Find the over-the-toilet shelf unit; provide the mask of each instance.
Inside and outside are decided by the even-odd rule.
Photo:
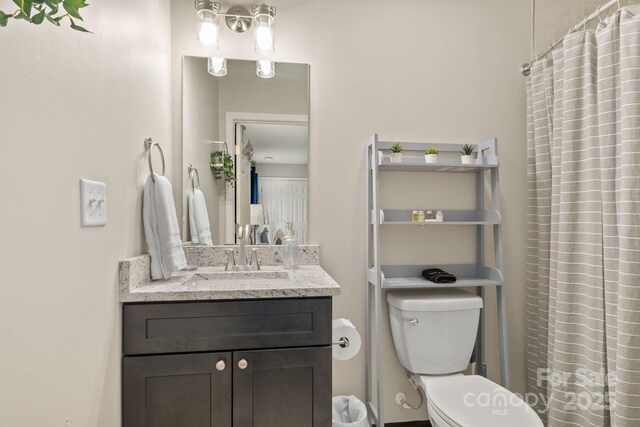
[[[384,426],[383,337],[382,317],[384,300],[383,289],[399,290],[449,288],[473,288],[485,302],[485,287],[492,286],[496,288],[501,380],[503,386],[508,387],[508,364],[505,303],[503,289],[503,252],[500,207],[499,173],[496,138],[476,145],[475,153],[482,153],[482,163],[462,164],[459,158],[443,158],[434,164],[426,164],[423,157],[404,157],[401,162],[391,162],[390,156],[384,156],[382,151],[388,151],[394,142],[380,141],[377,134],[370,137],[367,146],[367,177],[366,182],[367,208],[366,257],[366,347],[366,398],[369,414],[377,426]],[[380,172],[408,172],[475,173],[476,210],[444,210],[444,222],[411,222],[411,210],[381,210],[379,193]],[[380,263],[380,228],[391,225],[414,226],[476,226],[476,264],[385,266]],[[486,376],[484,325],[484,307],[481,312],[475,351],[476,365],[480,374]],[[423,279],[420,272],[429,267],[442,268],[459,278],[454,284],[436,284]],[[443,154],[460,152],[460,145],[400,142],[406,151],[423,152],[429,147],[433,147]],[[492,227],[495,267],[486,266],[485,258],[485,227]],[[490,174],[491,186],[491,209],[485,209],[485,176]],[[373,372],[375,368],[375,389],[377,405],[373,402]],[[373,367],[373,351],[377,362]]]

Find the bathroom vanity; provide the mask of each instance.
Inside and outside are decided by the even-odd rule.
[[[175,275],[167,281],[149,282],[149,258],[145,255],[120,262],[120,294],[123,305],[123,426],[179,426],[248,427],[331,426],[331,322],[332,318],[331,297],[339,292],[339,286],[318,264],[318,247],[302,246],[301,267],[290,272],[277,265],[280,247],[273,247],[261,256],[262,271],[244,272],[224,272],[224,259],[217,247],[186,247],[187,257],[199,269]]]

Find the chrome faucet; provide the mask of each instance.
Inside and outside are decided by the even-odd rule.
[[[236,224],[236,233],[239,243],[237,260],[236,258],[234,249],[227,249],[228,258],[225,271],[253,271],[260,270],[260,266],[257,253],[258,248],[253,248],[249,259],[248,260],[246,249],[246,244],[250,236],[251,229],[251,225],[244,225]]]
[[[244,225],[236,224],[236,235],[239,242],[238,255],[238,259],[236,262],[236,266],[243,267],[248,265],[245,246],[248,240],[250,233],[251,226],[247,224]]]

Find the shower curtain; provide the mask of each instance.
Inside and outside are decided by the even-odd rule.
[[[536,62],[527,81],[528,178],[527,361],[528,402],[535,406],[549,427],[582,426],[640,426],[640,10],[631,7],[622,9],[601,23],[595,31],[583,31],[569,35],[550,58]]]

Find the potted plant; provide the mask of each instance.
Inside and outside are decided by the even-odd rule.
[[[461,163],[464,164],[473,164],[473,159],[472,154],[475,150],[475,146],[474,145],[464,144],[461,148]]]
[[[210,156],[211,158],[210,166],[215,176],[216,180],[220,180],[224,178],[227,184],[233,186],[235,179],[233,159],[231,157],[226,151],[213,151]]]
[[[425,163],[437,163],[439,151],[432,147],[429,147],[425,152]]]
[[[394,163],[400,163],[402,160],[402,152],[404,147],[398,142],[395,142],[390,148],[392,153],[391,156],[391,162]]]

